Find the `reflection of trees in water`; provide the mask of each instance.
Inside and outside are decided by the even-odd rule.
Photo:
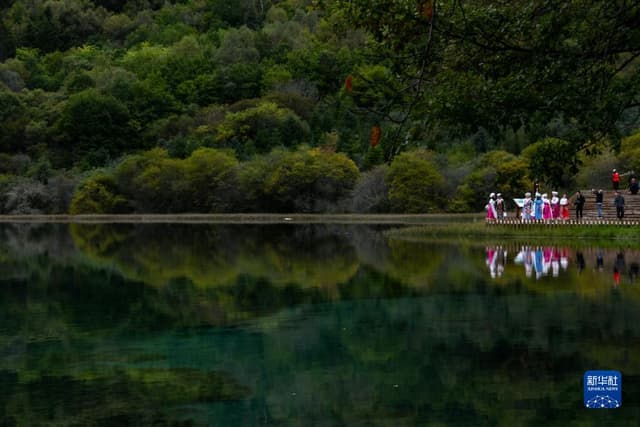
[[[295,284],[306,287],[332,287],[349,279],[357,269],[358,263],[353,249],[344,235],[330,227],[316,226],[251,226],[149,225],[133,227],[114,250],[100,251],[99,246],[84,237],[93,233],[92,226],[73,225],[72,230],[77,245],[93,259],[114,265],[129,277],[157,286],[164,286],[172,280],[185,277],[199,287],[223,286],[235,283],[240,276],[247,275],[265,278],[277,285]]]
[[[56,375],[31,376],[25,380],[10,371],[0,371],[0,399],[8,406],[0,420],[5,425],[20,425],[28,419],[28,425],[102,425],[109,426],[128,425],[194,425],[193,421],[183,424],[184,413],[176,409],[181,405],[204,404],[233,400],[238,401],[246,397],[249,391],[238,384],[227,375],[190,369],[145,369],[104,367],[102,371],[84,372],[85,377],[72,371]]]
[[[4,279],[15,278],[27,279],[35,270],[38,274],[47,275],[52,262],[67,262],[76,255],[73,241],[70,236],[66,226],[57,224],[0,224],[0,269]]]
[[[640,375],[640,363],[623,355],[639,350],[640,331],[629,324],[640,320],[636,304],[626,301],[616,306],[563,294],[551,299],[544,296],[487,294],[447,295],[389,301],[353,301],[307,310],[266,322],[264,328],[253,328],[254,338],[225,334],[215,345],[231,351],[213,353],[211,358],[218,366],[227,366],[240,383],[266,394],[257,396],[242,418],[248,421],[260,413],[268,413],[273,424],[303,425],[310,420],[321,420],[327,424],[358,425],[364,420],[375,419],[378,425],[425,425],[436,422],[452,425],[540,425],[539,413],[531,408],[545,407],[545,415],[562,425],[561,421],[588,420],[574,399],[567,399],[568,390],[574,390],[588,366],[623,366],[627,376]],[[183,342],[171,342],[189,347],[188,338]],[[633,420],[633,410],[625,415]]]
[[[27,260],[25,280],[0,277],[0,400],[11,403],[6,418],[39,420],[43,410],[62,423],[91,424],[95,419],[115,424],[136,418],[167,424],[166,407],[227,399],[233,401],[201,424],[250,425],[260,418],[273,424],[308,425],[310,419],[338,425],[358,425],[373,419],[379,425],[424,425],[428,421],[461,425],[540,425],[536,410],[521,409],[544,406],[548,415],[585,421],[567,396],[587,368],[610,365],[630,375],[640,375],[637,359],[640,317],[636,298],[629,298],[624,286],[613,292],[595,293],[599,298],[579,298],[580,294],[601,285],[595,265],[597,250],[581,249],[584,265],[578,274],[577,252],[569,251],[570,267],[562,282],[575,287],[575,292],[562,292],[558,282],[546,287],[544,281],[522,282],[523,268],[511,262],[518,251],[505,245],[506,262],[500,288],[493,286],[481,250],[455,244],[435,245],[388,241],[377,230],[366,227],[269,227],[133,226],[79,227],[73,230],[79,253],[67,242],[64,246],[76,259],[42,258],[39,254],[56,245],[41,234],[12,228],[0,247],[7,258],[19,259],[19,238],[29,238]],[[635,252],[603,252],[604,269],[624,268],[623,280],[632,274]],[[200,414],[184,408],[177,418],[198,424]],[[54,398],[63,386],[74,398]],[[145,285],[145,274],[158,281],[156,288]],[[305,305],[344,297],[334,304]],[[238,327],[222,330],[206,327],[231,324]],[[252,319],[248,331],[237,321]]]
[[[432,245],[398,241],[388,242],[381,230],[364,226],[318,225],[261,226],[146,225],[138,227],[105,225],[72,225],[72,233],[79,248],[92,259],[103,264],[117,266],[126,276],[160,287],[178,278],[188,279],[199,287],[222,286],[232,284],[241,276],[264,277],[276,285],[295,284],[303,287],[324,289],[335,295],[336,287],[354,277],[363,263],[378,271],[415,286],[424,287],[432,281],[431,276],[443,258],[441,249]]]
[[[367,300],[349,301],[316,307],[310,306],[252,323],[250,327],[219,331],[201,328],[141,336],[134,341],[123,339],[97,340],[94,346],[83,345],[63,350],[55,345],[47,352],[31,350],[24,365],[33,374],[20,382],[5,360],[0,364],[0,397],[9,404],[5,417],[36,420],[46,417],[52,422],[89,424],[99,420],[114,423],[136,419],[164,424],[170,420],[189,420],[196,425],[252,425],[258,418],[272,425],[308,425],[310,419],[326,425],[357,425],[374,418],[377,425],[406,426],[438,422],[447,425],[484,425],[489,426],[540,425],[540,414],[530,407],[545,407],[545,417],[560,422],[588,421],[575,399],[567,399],[568,390],[575,391],[585,370],[595,366],[614,366],[630,378],[640,374],[640,361],[628,355],[638,352],[640,312],[632,301],[577,299],[569,293],[549,298],[540,295],[469,292],[471,293],[377,301]],[[628,411],[614,419],[631,422],[637,414],[630,401]],[[216,402],[216,411],[203,414],[195,404]],[[625,391],[634,396],[638,388],[630,382]]]
[[[48,255],[57,259],[67,259],[74,255],[74,244],[68,232],[68,226],[60,224],[0,224],[0,249],[24,256],[43,255]]]

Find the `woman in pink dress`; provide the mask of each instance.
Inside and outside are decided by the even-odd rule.
[[[495,193],[491,193],[489,197],[489,201],[487,205],[486,204],[487,214],[487,220],[489,221],[493,221],[497,218],[496,203],[496,198]]]
[[[552,197],[550,201],[552,213],[552,219],[556,219],[560,217],[560,208],[559,203],[558,192],[554,191],[552,191]]]
[[[543,205],[543,218],[544,220],[548,220],[552,219],[552,212],[550,200],[548,198],[546,193],[542,195]]]

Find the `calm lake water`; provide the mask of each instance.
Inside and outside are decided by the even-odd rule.
[[[311,426],[637,426],[640,419],[640,251],[622,248],[531,246],[521,242],[417,243],[388,239],[383,228],[365,226],[153,225],[3,225],[0,233],[0,425]],[[585,370],[621,370],[623,377],[622,407],[614,410],[591,410],[584,408],[582,383]]]

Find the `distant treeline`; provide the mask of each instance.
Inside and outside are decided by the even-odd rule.
[[[438,2],[301,0],[134,0],[124,1],[17,0],[0,2],[0,213],[73,212],[233,212],[238,211],[391,212],[474,211],[483,207],[487,193],[495,190],[518,197],[534,180],[569,190],[585,181],[589,187],[606,175],[604,167],[635,168],[633,153],[640,151],[640,139],[627,137],[640,127],[638,116],[639,66],[635,41],[640,35],[640,3],[610,13],[594,2],[580,0],[558,8],[536,8],[524,0],[490,6],[482,1],[459,2],[444,0]]]

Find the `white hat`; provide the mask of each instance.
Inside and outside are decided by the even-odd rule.
[[[501,193],[497,193],[497,197],[501,197]]]
[[[530,197],[531,195],[531,193],[530,192],[526,192],[525,195],[525,197]]]
[[[492,193],[488,196],[491,198],[495,197],[495,193]]]
[[[552,191],[552,195],[556,195],[559,193],[556,191]]]

